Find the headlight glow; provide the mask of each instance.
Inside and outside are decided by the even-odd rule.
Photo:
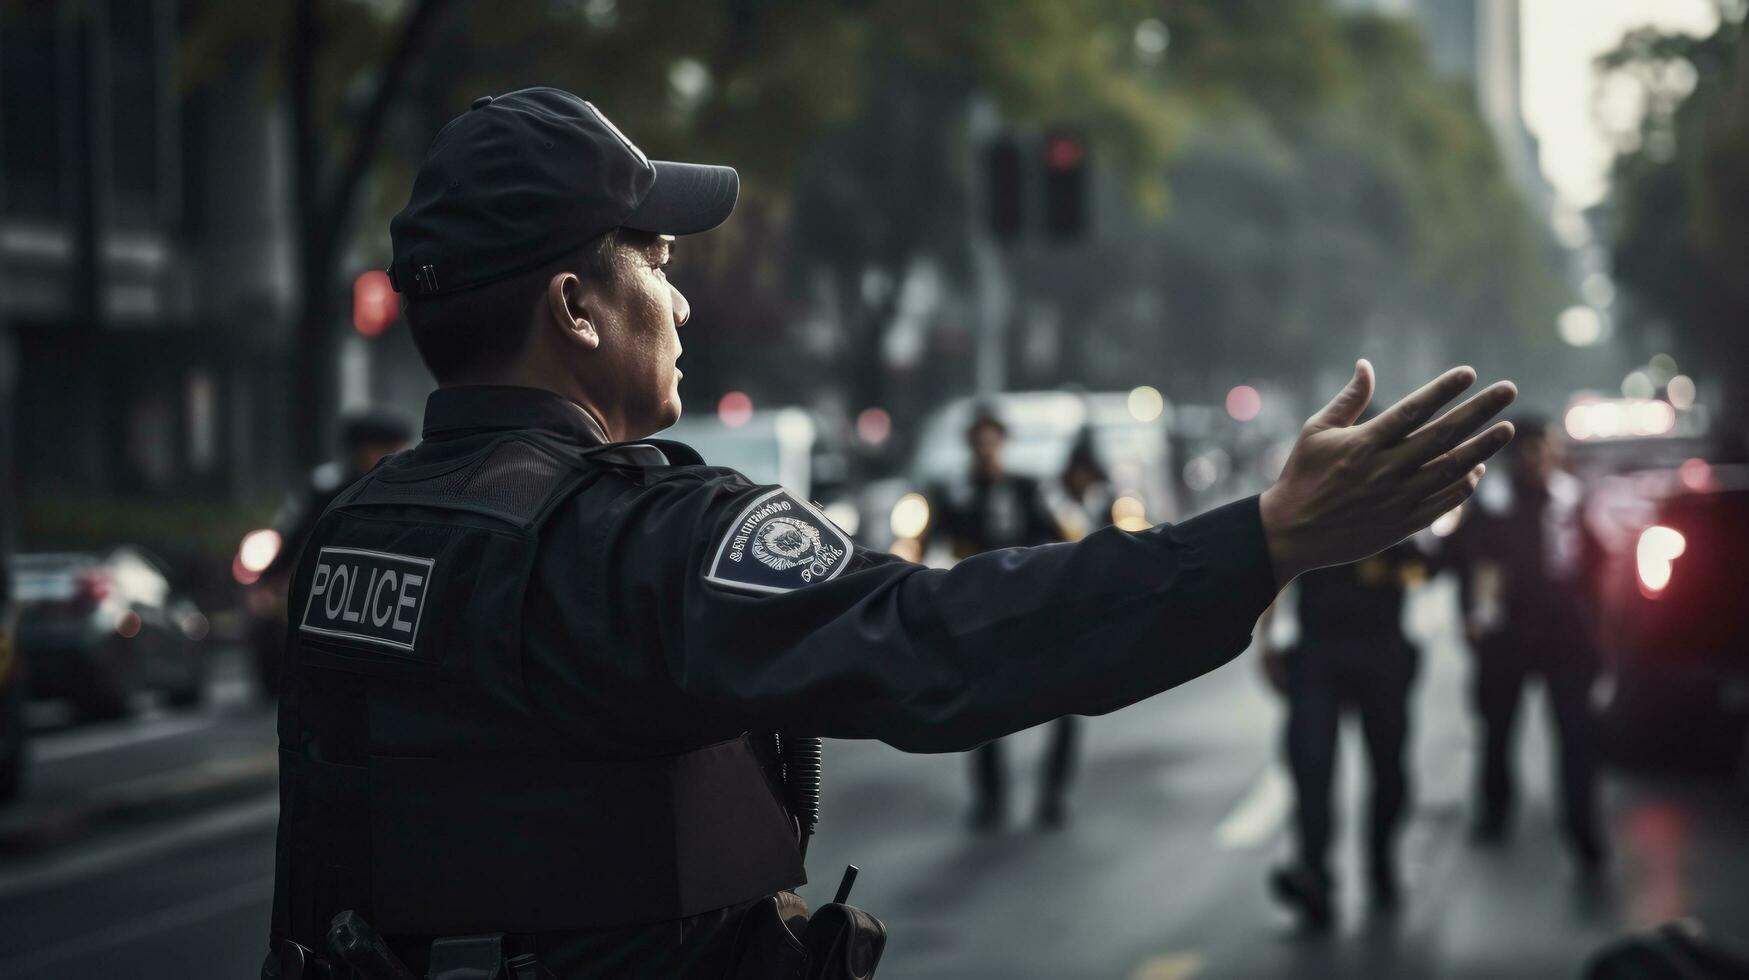
[[[258,574],[267,569],[278,555],[282,545],[281,535],[275,530],[268,528],[251,531],[245,535],[240,544],[238,555],[238,562],[242,569]]]
[[[920,493],[907,493],[894,504],[889,521],[890,529],[897,538],[919,539],[927,527],[930,515],[930,509],[927,501]]]
[[[1644,593],[1649,596],[1655,596],[1668,586],[1672,578],[1674,561],[1686,551],[1686,538],[1678,531],[1669,527],[1654,525],[1641,532],[1636,549],[1636,562],[1639,579]]]

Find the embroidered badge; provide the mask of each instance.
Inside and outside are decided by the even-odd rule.
[[[773,489],[755,498],[727,529],[706,571],[706,580],[722,586],[762,593],[782,593],[835,578],[848,564],[853,548],[849,538],[818,511],[780,489]]]

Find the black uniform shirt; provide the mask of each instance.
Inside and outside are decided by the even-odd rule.
[[[1298,578],[1298,611],[1302,645],[1330,641],[1402,638],[1401,618],[1408,587],[1426,578],[1426,564],[1414,546],[1406,541],[1352,565],[1333,566],[1306,573]]]
[[[931,536],[939,535],[947,539],[956,559],[1000,548],[1043,544],[1062,540],[1062,535],[1037,482],[1027,477],[1005,473],[992,480],[972,478],[957,486],[936,488],[927,495],[933,509]]]
[[[877,739],[909,751],[955,751],[1071,713],[1100,714],[1131,704],[1218,667],[1245,649],[1255,620],[1277,592],[1254,497],[1179,524],[1133,533],[1107,527],[1074,544],[998,550],[966,559],[950,570],[930,569],[857,547],[804,502],[725,469],[704,466],[685,448],[667,444],[635,466],[618,465],[586,485],[547,522],[523,608],[523,673],[532,698],[582,754],[636,757],[683,751],[749,731]],[[463,454],[502,429],[538,429],[585,447],[603,442],[600,428],[577,406],[553,393],[524,388],[460,387],[437,390],[428,401],[421,455]],[[636,947],[642,955],[708,943],[688,922],[600,936],[590,955]]]

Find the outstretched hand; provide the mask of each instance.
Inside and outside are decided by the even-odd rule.
[[[1369,421],[1356,425],[1373,396],[1374,380],[1371,364],[1361,359],[1349,384],[1303,426],[1278,481],[1261,496],[1262,521],[1278,585],[1314,568],[1355,561],[1375,553],[1421,529],[1472,495],[1485,469],[1483,462],[1511,441],[1512,425],[1502,421],[1474,434],[1516,398],[1516,388],[1509,382],[1497,382],[1436,419],[1437,410],[1475,383],[1475,371],[1467,366],[1451,369]]]

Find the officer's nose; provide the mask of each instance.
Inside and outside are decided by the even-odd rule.
[[[673,296],[673,312],[676,329],[682,326],[690,319],[690,306],[683,293],[677,288],[670,285]]]

